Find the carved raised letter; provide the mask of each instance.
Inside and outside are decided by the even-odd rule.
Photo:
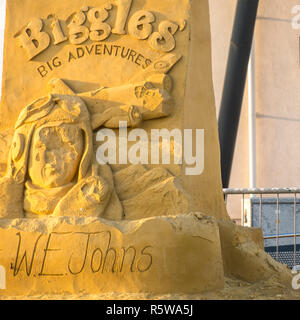
[[[159,28],[159,32],[155,32],[150,36],[149,41],[150,46],[154,49],[159,50],[166,52],[168,52],[172,51],[175,47],[176,43],[173,35],[176,33],[179,27],[178,25],[169,21],[164,21],[160,23]]]
[[[51,25],[52,27],[52,32],[54,39],[54,44],[56,45],[61,43],[69,39],[64,35],[64,34],[61,27],[60,22],[60,21],[56,19],[56,20],[53,21]]]
[[[82,25],[86,22],[86,17],[85,12],[81,11],[76,14],[73,17],[71,22],[68,26],[69,30],[70,38],[69,40],[71,44],[80,44],[86,41],[89,37],[89,29],[85,26]]]
[[[150,12],[144,10],[140,10],[135,13],[131,18],[128,25],[129,34],[134,37],[138,39],[143,40],[148,38],[152,32],[152,24],[155,20],[155,16]]]
[[[107,10],[111,10],[113,5],[109,4],[108,4],[100,8],[95,8],[91,9],[88,13],[88,19],[91,23],[90,31],[91,31],[89,36],[92,41],[100,41],[104,40],[109,37],[109,36],[111,32],[111,26],[108,24],[103,22],[109,17],[109,14]]]
[[[133,0],[118,0],[118,9],[115,26],[113,30],[111,31],[115,34],[125,34],[125,26],[128,15],[131,7],[132,1]]]
[[[43,26],[43,21],[38,18],[34,18],[16,37],[16,38],[20,45],[22,47],[26,50],[29,60],[30,60],[42,52],[47,49],[50,43],[50,37],[47,32],[42,32]]]

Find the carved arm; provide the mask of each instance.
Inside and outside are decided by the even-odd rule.
[[[102,126],[109,128],[115,129],[119,128],[119,121],[127,121],[127,127],[136,127],[140,125],[143,120],[141,112],[136,107],[130,106],[122,106],[120,107],[114,107],[107,109],[103,112],[94,114],[92,116],[92,126],[93,130],[94,130]]]

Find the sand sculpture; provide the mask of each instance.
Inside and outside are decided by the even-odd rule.
[[[5,288],[0,289],[0,295],[15,295],[118,292],[193,293],[224,287],[224,274],[252,281],[275,277],[285,283],[290,281],[289,270],[264,254],[261,230],[238,227],[231,222],[226,211],[221,187],[218,139],[211,76],[209,18],[207,1],[171,0],[161,1],[151,0],[92,0],[83,2],[78,0],[52,1],[50,9],[47,1],[23,1],[7,0],[7,18],[5,36],[5,52],[0,124],[2,152],[2,176],[0,180],[0,263],[5,269]],[[199,145],[203,146],[201,156],[193,161],[175,161],[177,144],[170,138],[168,149],[174,161],[154,163],[145,159],[139,163],[121,161],[125,142],[120,132],[128,137],[135,132],[151,137],[150,131],[159,129],[185,133],[190,137],[194,152]],[[108,132],[116,137],[118,163],[104,163],[99,156],[103,141],[98,137]],[[159,151],[165,150],[164,141],[159,141]],[[125,151],[134,145],[131,140]],[[185,139],[185,149],[190,142]],[[199,140],[192,136],[199,133]],[[136,152],[135,159],[142,156]]]

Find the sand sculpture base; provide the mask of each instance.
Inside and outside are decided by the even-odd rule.
[[[60,295],[100,294],[109,292],[128,293],[149,293],[153,294],[180,293],[192,294],[224,288],[224,276],[231,276],[248,281],[264,280],[272,277],[285,284],[291,283],[291,273],[289,269],[275,261],[263,251],[261,230],[239,227],[228,221],[218,221],[211,217],[207,217],[199,213],[167,217],[156,217],[135,221],[110,222],[99,218],[73,218],[67,217],[31,219],[0,220],[0,264],[5,268],[5,290],[0,290],[0,294],[3,298],[7,296]]]

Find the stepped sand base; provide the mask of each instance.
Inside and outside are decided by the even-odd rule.
[[[292,274],[288,267],[277,262],[264,252],[262,233],[260,229],[242,228],[229,221],[223,221],[197,213],[165,217],[155,217],[133,221],[110,222],[99,218],[80,218],[60,217],[54,218],[1,220],[0,225],[0,263],[5,269],[6,290],[0,290],[0,299],[189,299],[254,299],[299,298],[300,294],[292,288]]]
[[[223,289],[197,294],[166,294],[162,295],[144,294],[129,294],[109,293],[97,295],[90,295],[86,294],[82,295],[46,295],[24,296],[6,296],[0,297],[0,300],[300,300],[300,290],[294,290],[288,285],[285,286],[278,282],[270,280],[255,282],[253,283],[225,277],[225,285]]]

